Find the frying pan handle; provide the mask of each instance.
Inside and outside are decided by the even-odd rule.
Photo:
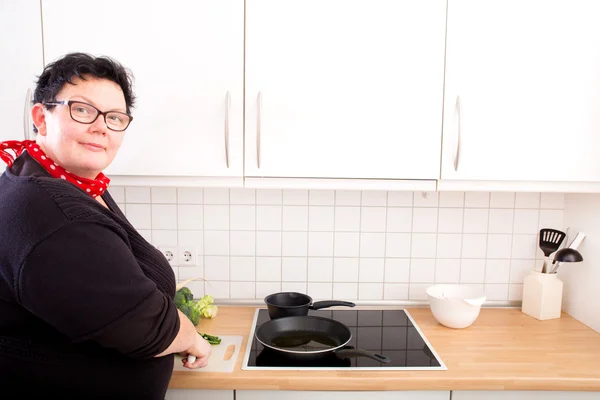
[[[324,301],[314,302],[311,306],[310,304],[309,309],[314,310],[331,307],[334,306],[341,306],[354,307],[355,303],[345,301],[329,300],[328,301]]]
[[[380,354],[360,349],[343,349],[335,352],[336,356],[340,358],[357,357],[361,356],[370,358],[377,361],[381,363],[387,364],[391,362],[389,358]]]

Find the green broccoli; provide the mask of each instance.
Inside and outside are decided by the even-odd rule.
[[[199,322],[200,318],[200,311],[198,307],[197,308],[197,304],[192,301],[193,302],[188,302],[184,303],[177,308],[187,317],[188,317],[195,327]]]
[[[187,287],[183,287],[176,292],[174,300],[177,307],[185,303],[193,300],[193,294],[189,288]]]
[[[195,326],[198,324],[201,317],[208,318],[214,318],[217,314],[218,306],[211,305],[214,301],[213,297],[209,295],[205,295],[198,301],[194,301],[192,291],[187,287],[183,287],[177,291],[174,298],[174,302],[177,308],[185,315],[186,315]]]

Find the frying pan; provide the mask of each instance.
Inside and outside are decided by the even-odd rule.
[[[351,332],[347,326],[335,320],[316,316],[294,316],[268,320],[256,330],[255,335],[258,341],[267,348],[298,361],[312,361],[330,357],[333,352],[338,358],[357,357],[367,357],[386,364],[392,362],[389,358],[382,355],[365,350],[352,348],[343,349],[350,341],[352,337]]]
[[[264,300],[267,306],[270,318],[273,319],[292,316],[306,316],[309,310],[315,310],[335,306],[343,306],[354,307],[355,303],[350,302],[333,300],[314,302],[310,296],[301,293],[293,292],[281,292],[268,295]]]

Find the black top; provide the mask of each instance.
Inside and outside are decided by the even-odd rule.
[[[38,392],[46,396],[57,393],[60,398],[92,398],[163,399],[173,370],[174,355],[153,358],[172,343],[179,329],[179,319],[173,300],[176,285],[173,271],[163,255],[143,238],[131,225],[107,192],[102,196],[110,210],[69,182],[50,177],[44,169],[25,152],[0,177],[0,388],[3,398],[13,390],[21,397]]]

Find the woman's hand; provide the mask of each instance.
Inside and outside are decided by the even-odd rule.
[[[193,369],[204,367],[208,364],[212,349],[210,344],[203,338],[197,333],[196,341],[194,345],[190,348],[186,350],[186,354],[195,356],[196,360],[192,363],[189,362],[187,357],[182,358],[183,364],[186,368]]]

